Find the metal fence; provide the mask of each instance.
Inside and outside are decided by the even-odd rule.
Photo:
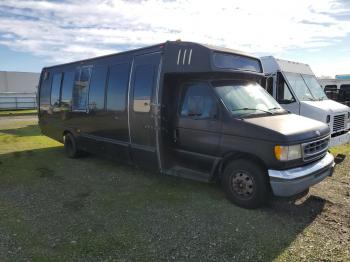
[[[27,93],[0,93],[0,110],[7,110],[28,109],[34,109],[37,107],[36,94],[34,93],[29,94]]]

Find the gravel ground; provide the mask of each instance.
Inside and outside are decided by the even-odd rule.
[[[275,200],[265,207],[257,210],[245,210],[231,204],[226,198],[218,185],[200,183],[151,173],[94,156],[90,156],[75,160],[65,158],[60,144],[40,135],[34,119],[27,118],[11,122],[0,122],[0,261],[272,261],[350,261],[350,181],[349,177],[350,163],[350,147],[343,149],[345,160],[337,166],[334,176],[312,188],[308,196],[295,202]]]

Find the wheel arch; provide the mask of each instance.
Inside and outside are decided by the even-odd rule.
[[[257,164],[261,167],[267,172],[268,169],[264,161],[258,157],[256,155],[244,152],[233,151],[224,154],[220,161],[217,162],[213,168],[212,175],[212,180],[220,180],[224,170],[227,164],[234,160],[240,159],[244,159],[249,160]]]
[[[74,131],[73,131],[69,129],[65,129],[62,134],[62,140],[64,143],[64,136],[68,135],[66,134],[71,134],[76,140],[77,136]]]

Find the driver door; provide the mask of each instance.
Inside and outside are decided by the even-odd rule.
[[[278,72],[276,82],[276,99],[279,104],[286,110],[292,113],[300,115],[300,105],[298,101],[295,98],[293,94],[289,88],[281,72]]]
[[[177,158],[183,166],[194,169],[203,171],[211,168],[215,160],[218,153],[221,135],[220,136],[221,123],[219,117],[219,108],[217,102],[217,98],[214,96],[213,91],[206,82],[194,82],[186,84],[182,88],[182,93],[178,113],[178,117],[174,133],[174,140],[177,154]]]

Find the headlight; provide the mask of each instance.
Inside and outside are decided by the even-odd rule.
[[[277,145],[274,147],[274,151],[276,159],[282,161],[288,161],[297,159],[301,158],[301,145],[283,146]]]
[[[329,114],[328,116],[327,114],[326,123],[330,123],[330,119],[331,119]]]

